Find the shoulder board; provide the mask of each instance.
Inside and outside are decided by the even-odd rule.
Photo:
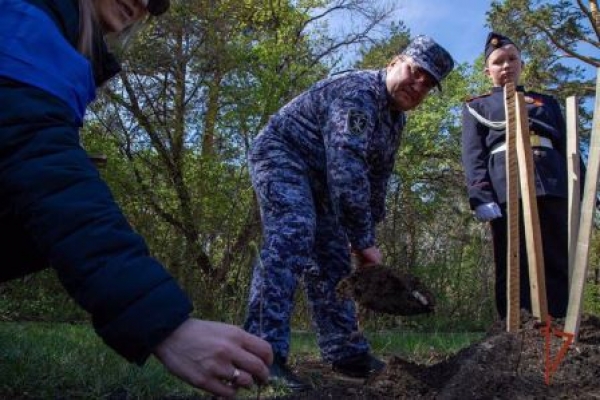
[[[524,99],[526,103],[535,105],[536,106],[541,106],[548,102],[548,100],[549,96],[540,93],[534,92],[526,92],[524,95]]]
[[[467,102],[470,102],[477,99],[488,97],[491,93],[491,92],[483,94],[473,97],[467,98],[463,101]]]

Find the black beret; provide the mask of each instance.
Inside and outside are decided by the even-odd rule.
[[[511,44],[518,48],[512,40],[505,36],[495,32],[490,32],[487,38],[485,46],[485,60],[487,60],[491,53],[498,48]]]
[[[148,2],[147,9],[150,14],[154,16],[158,16],[164,13],[169,9],[170,5],[170,0],[149,0]]]

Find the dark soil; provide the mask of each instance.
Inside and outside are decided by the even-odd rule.
[[[417,277],[407,273],[403,273],[382,265],[369,266],[371,267],[358,268],[340,282],[336,290],[338,297],[347,298],[352,298],[362,307],[381,313],[408,316],[433,312],[435,307],[435,302],[433,294]]]
[[[507,333],[501,323],[493,327],[485,338],[452,356],[427,365],[410,362],[394,355],[387,359],[388,365],[379,375],[366,381],[344,379],[316,360],[298,360],[294,367],[295,372],[313,383],[314,390],[276,397],[261,397],[265,399],[367,399],[371,400],[386,399],[512,399],[600,399],[600,318],[585,315],[581,322],[579,340],[575,345],[571,345],[555,373],[551,375],[549,385],[545,380],[545,337],[542,330],[529,316],[523,315],[523,329],[517,333]],[[550,362],[554,361],[564,341],[553,334],[550,341]],[[556,321],[553,325],[558,330],[562,321]]]
[[[498,323],[491,328],[485,338],[451,356],[431,354],[430,360],[425,364],[411,362],[396,356],[385,357],[388,366],[377,375],[367,380],[349,379],[333,372],[329,366],[315,359],[296,356],[292,369],[305,380],[312,384],[311,390],[283,395],[272,395],[284,390],[246,392],[242,398],[260,400],[319,400],[323,399],[340,400],[423,399],[450,400],[500,400],[583,399],[600,400],[600,317],[584,316],[581,322],[578,342],[569,347],[565,355],[548,382],[546,382],[546,366],[552,364],[563,345],[563,340],[554,334],[550,338],[549,364],[546,360],[546,337],[543,332],[544,326],[539,326],[530,316],[522,313],[522,329],[517,333],[507,333],[502,323]],[[172,397],[162,400],[215,400],[215,397],[203,396]],[[110,400],[128,400],[127,391],[106,398]],[[563,321],[558,320],[553,323],[554,330],[560,328]]]

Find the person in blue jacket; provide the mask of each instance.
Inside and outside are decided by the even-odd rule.
[[[533,162],[535,167],[535,183],[542,241],[549,315],[557,318],[565,316],[568,303],[568,194],[566,155],[566,125],[559,105],[555,98],[548,95],[526,90],[519,84],[523,65],[520,50],[510,38],[492,31],[488,36],[485,45],[485,72],[494,84],[491,92],[468,100],[464,105],[462,117],[462,160],[466,177],[470,206],[475,212],[476,218],[481,221],[491,221],[496,278],[495,287],[496,308],[500,317],[505,319],[507,310],[506,276],[507,229],[506,206],[505,137],[505,120],[504,87],[507,82],[513,82],[519,91],[523,91],[528,115]],[[521,225],[520,232],[520,307],[531,311],[528,265],[524,231]]]
[[[0,270],[0,282],[52,266],[69,294],[91,315],[94,328],[106,343],[126,359],[141,365],[153,354],[170,372],[192,385],[221,396],[233,396],[239,387],[248,387],[256,381],[267,381],[272,355],[270,344],[236,326],[190,318],[192,307],[187,297],[167,271],[151,256],[143,239],[133,231],[90,159],[80,145],[79,132],[86,107],[94,98],[96,89],[120,70],[119,64],[107,48],[104,35],[126,35],[149,17],[163,14],[169,6],[169,0],[0,0],[0,161],[0,252],[4,258]]]
[[[383,69],[348,72],[320,81],[279,110],[255,139],[249,157],[252,181],[260,206],[263,228],[263,246],[254,270],[245,329],[266,339],[273,346],[274,362],[271,368],[271,379],[295,390],[304,390],[309,386],[293,373],[287,365],[290,343],[290,324],[296,287],[302,278],[312,313],[322,357],[337,372],[354,377],[365,377],[384,367],[385,363],[371,355],[367,341],[358,331],[353,301],[337,299],[335,287],[351,270],[350,253],[355,252],[364,267],[382,263],[382,255],[376,243],[375,226],[384,218],[387,183],[391,174],[406,119],[405,112],[418,106],[452,69],[454,63],[449,53],[428,36],[418,36]]]

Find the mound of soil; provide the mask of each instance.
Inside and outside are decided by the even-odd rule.
[[[289,400],[304,399],[367,399],[371,400],[386,399],[478,399],[600,399],[600,318],[585,315],[581,321],[579,339],[577,343],[569,347],[563,359],[546,381],[547,369],[555,361],[564,341],[553,334],[549,336],[544,334],[545,326],[539,326],[527,315],[523,315],[523,328],[517,333],[507,333],[504,326],[500,323],[492,327],[485,338],[452,356],[429,365],[416,364],[396,356],[389,357],[387,367],[378,375],[365,382],[344,379],[316,360],[299,360],[293,368],[299,375],[313,383],[314,390],[277,397],[263,397]],[[553,322],[553,328],[561,328],[563,320]]]

